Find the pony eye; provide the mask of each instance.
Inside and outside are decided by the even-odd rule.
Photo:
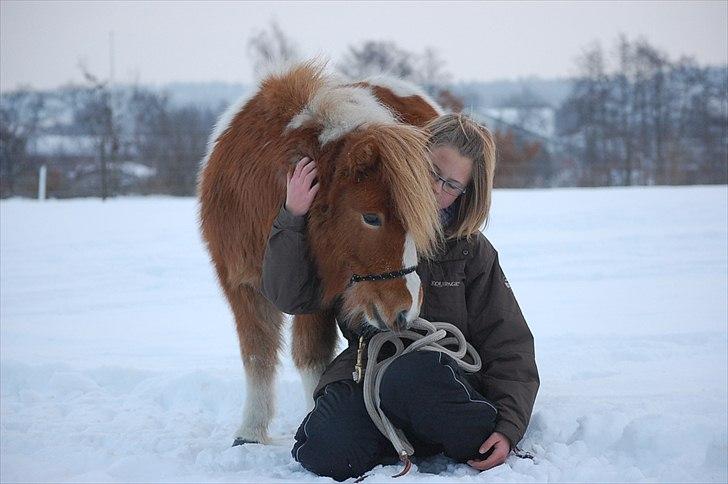
[[[377,227],[381,226],[381,222],[380,217],[376,214],[370,213],[366,213],[362,215],[364,222],[368,224],[369,225]]]

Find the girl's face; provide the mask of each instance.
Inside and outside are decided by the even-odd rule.
[[[433,175],[433,189],[440,208],[444,209],[448,207],[459,197],[462,192],[468,185],[472,177],[473,165],[472,160],[467,157],[463,156],[455,149],[449,146],[440,146],[435,148],[431,152],[431,157],[437,176]],[[440,178],[446,180],[444,183]]]

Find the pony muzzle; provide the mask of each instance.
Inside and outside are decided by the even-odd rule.
[[[416,313],[413,318],[408,317],[411,312],[407,309],[402,309],[399,311],[395,311],[393,316],[388,322],[382,315],[384,311],[380,311],[376,304],[372,304],[371,308],[372,312],[371,318],[375,321],[381,330],[389,330],[400,331],[408,329],[417,316]]]

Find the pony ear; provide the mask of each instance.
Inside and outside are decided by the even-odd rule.
[[[345,148],[344,162],[342,168],[345,175],[349,178],[358,181],[365,177],[374,168],[376,160],[379,156],[380,152],[374,136],[366,135],[351,141]]]
[[[310,135],[308,136],[302,136],[297,138],[288,151],[288,160],[290,165],[295,165],[300,160],[305,157],[313,159],[317,159],[320,153],[320,148],[316,140],[315,135]]]

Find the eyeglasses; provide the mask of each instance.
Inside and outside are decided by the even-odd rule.
[[[430,171],[434,183],[442,183],[442,187],[444,192],[454,196],[458,196],[462,194],[466,193],[466,188],[456,181],[443,178],[438,173],[433,170]]]

